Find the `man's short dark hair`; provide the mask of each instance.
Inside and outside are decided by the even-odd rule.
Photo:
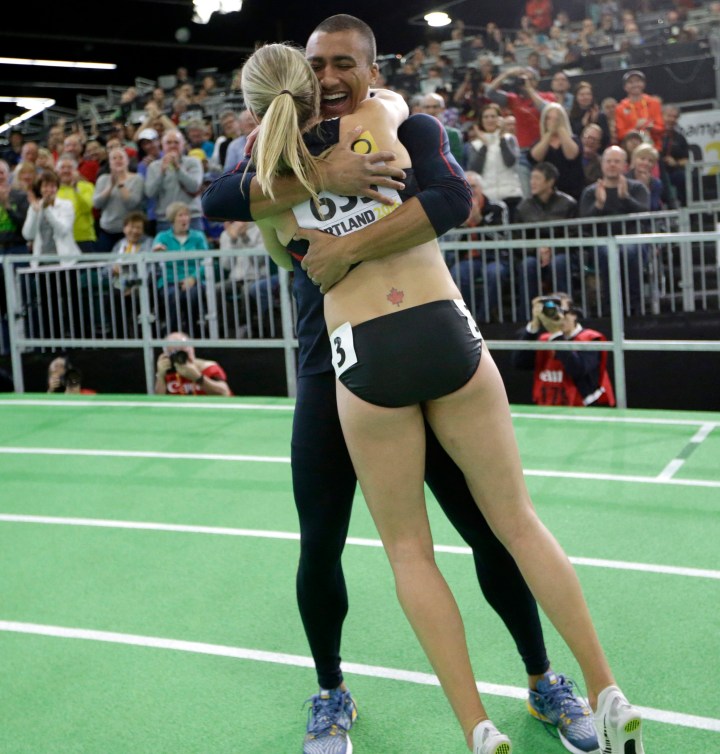
[[[351,15],[345,14],[336,14],[325,19],[317,26],[313,32],[335,33],[346,31],[355,31],[365,38],[367,45],[369,57],[369,62],[371,65],[375,63],[377,55],[376,41],[374,33],[369,25],[360,19]]]
[[[554,164],[547,162],[540,162],[532,167],[532,171],[541,172],[546,180],[552,180],[556,185],[559,178],[559,170]]]

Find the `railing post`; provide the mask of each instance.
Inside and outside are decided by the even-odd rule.
[[[25,393],[22,367],[22,356],[17,336],[18,316],[18,307],[17,284],[14,266],[11,261],[11,255],[5,255],[3,263],[6,293],[9,345],[11,360],[14,391],[18,393]]]
[[[153,316],[151,312],[149,293],[148,267],[144,253],[139,253],[138,258],[138,278],[144,282],[140,287],[140,320],[145,377],[147,394],[150,395],[154,394],[155,376],[155,366],[152,347],[150,342],[152,338],[152,326]]]
[[[619,247],[615,238],[609,237],[607,241],[608,257],[608,269],[611,327],[611,334],[613,345],[612,349],[614,360],[614,376],[617,407],[621,409],[627,409],[627,398],[623,341],[624,341],[624,329],[622,291],[619,257]]]
[[[280,288],[280,296],[282,331],[285,362],[285,367],[288,396],[293,398],[297,396],[297,383],[295,350],[292,344],[293,336],[293,328],[289,279],[288,271],[279,267],[278,269]]]

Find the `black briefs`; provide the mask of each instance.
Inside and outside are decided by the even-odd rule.
[[[369,403],[394,408],[411,405],[438,398],[453,392],[468,382],[478,368],[482,349],[482,336],[464,302],[459,299],[436,301],[368,320],[353,327],[348,323],[341,325],[330,335],[333,363],[337,377],[353,393]]]

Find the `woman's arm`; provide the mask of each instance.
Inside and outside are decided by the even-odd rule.
[[[277,233],[273,225],[268,220],[259,220],[257,225],[261,233],[266,251],[277,265],[291,272],[293,268],[291,259],[287,250],[280,242],[277,236]]]

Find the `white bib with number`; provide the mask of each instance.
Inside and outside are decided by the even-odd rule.
[[[352,366],[356,364],[358,360],[355,352],[352,328],[349,322],[345,322],[333,331],[330,336],[333,366],[338,379],[342,373]]]

